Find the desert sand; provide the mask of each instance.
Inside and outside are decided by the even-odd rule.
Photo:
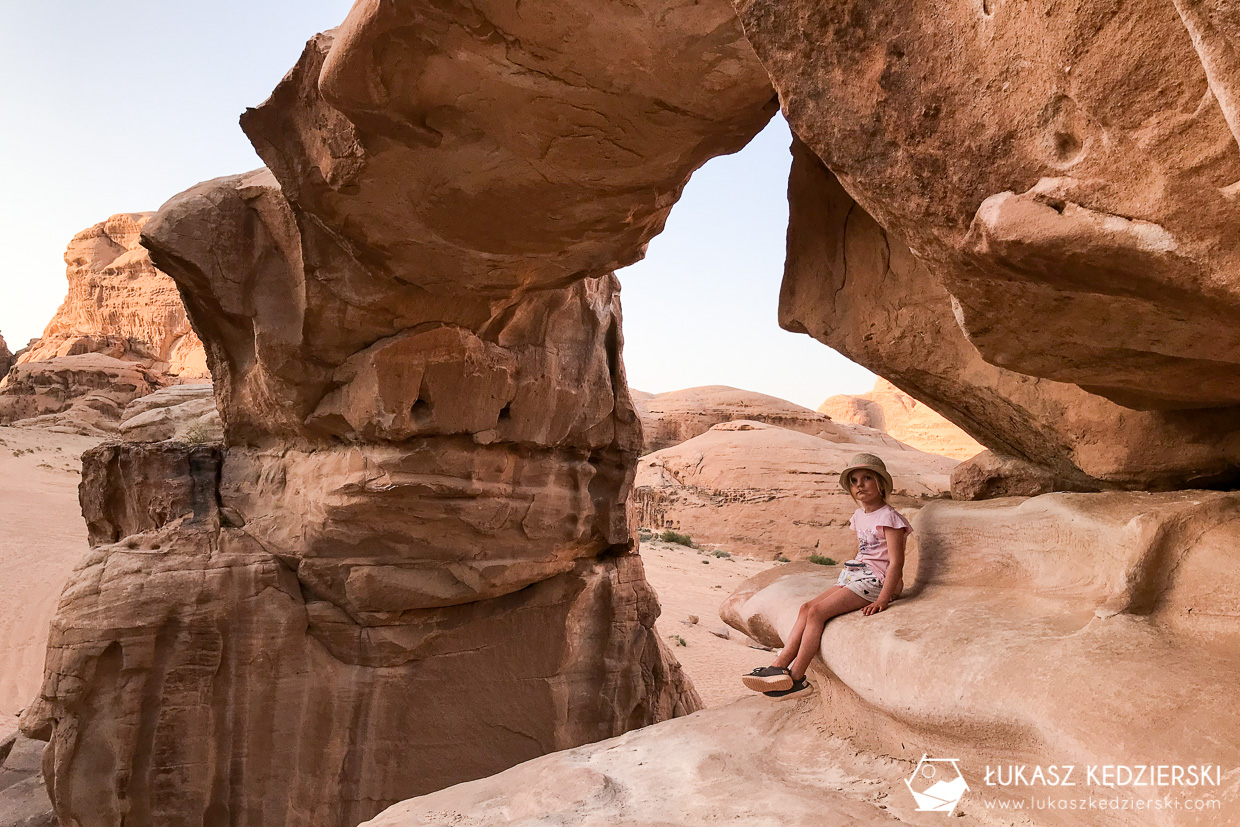
[[[94,438],[30,429],[0,426],[0,556],[0,603],[6,607],[0,614],[0,717],[11,716],[27,705],[39,689],[50,622],[64,581],[87,549],[85,524],[80,513],[77,496],[81,453],[99,442]]]

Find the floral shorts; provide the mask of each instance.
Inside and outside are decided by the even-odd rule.
[[[882,590],[883,583],[871,569],[867,566],[852,567],[847,565],[840,573],[836,584],[848,589],[857,595],[871,602],[876,601]]]

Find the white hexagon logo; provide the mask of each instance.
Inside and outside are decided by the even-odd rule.
[[[932,759],[923,754],[911,777],[905,782],[918,804],[917,811],[952,813],[965,792],[970,789],[959,769],[958,759]]]

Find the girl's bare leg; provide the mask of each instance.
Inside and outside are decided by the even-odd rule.
[[[826,622],[834,617],[863,608],[871,602],[842,587],[837,587],[811,602],[805,616],[805,622],[801,632],[797,654],[789,667],[794,681],[803,678],[813,658],[818,654],[822,636]]]
[[[799,652],[801,640],[803,634],[810,609],[817,602],[827,599],[835,592],[848,590],[840,586],[832,586],[819,596],[803,604],[800,608],[797,620],[777,658],[771,665],[775,667],[786,668],[790,666]]]

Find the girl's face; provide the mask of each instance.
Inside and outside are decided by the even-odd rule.
[[[849,478],[850,491],[853,498],[864,507],[874,507],[882,504],[885,500],[880,479],[876,473],[866,470],[857,470],[850,473]]]

